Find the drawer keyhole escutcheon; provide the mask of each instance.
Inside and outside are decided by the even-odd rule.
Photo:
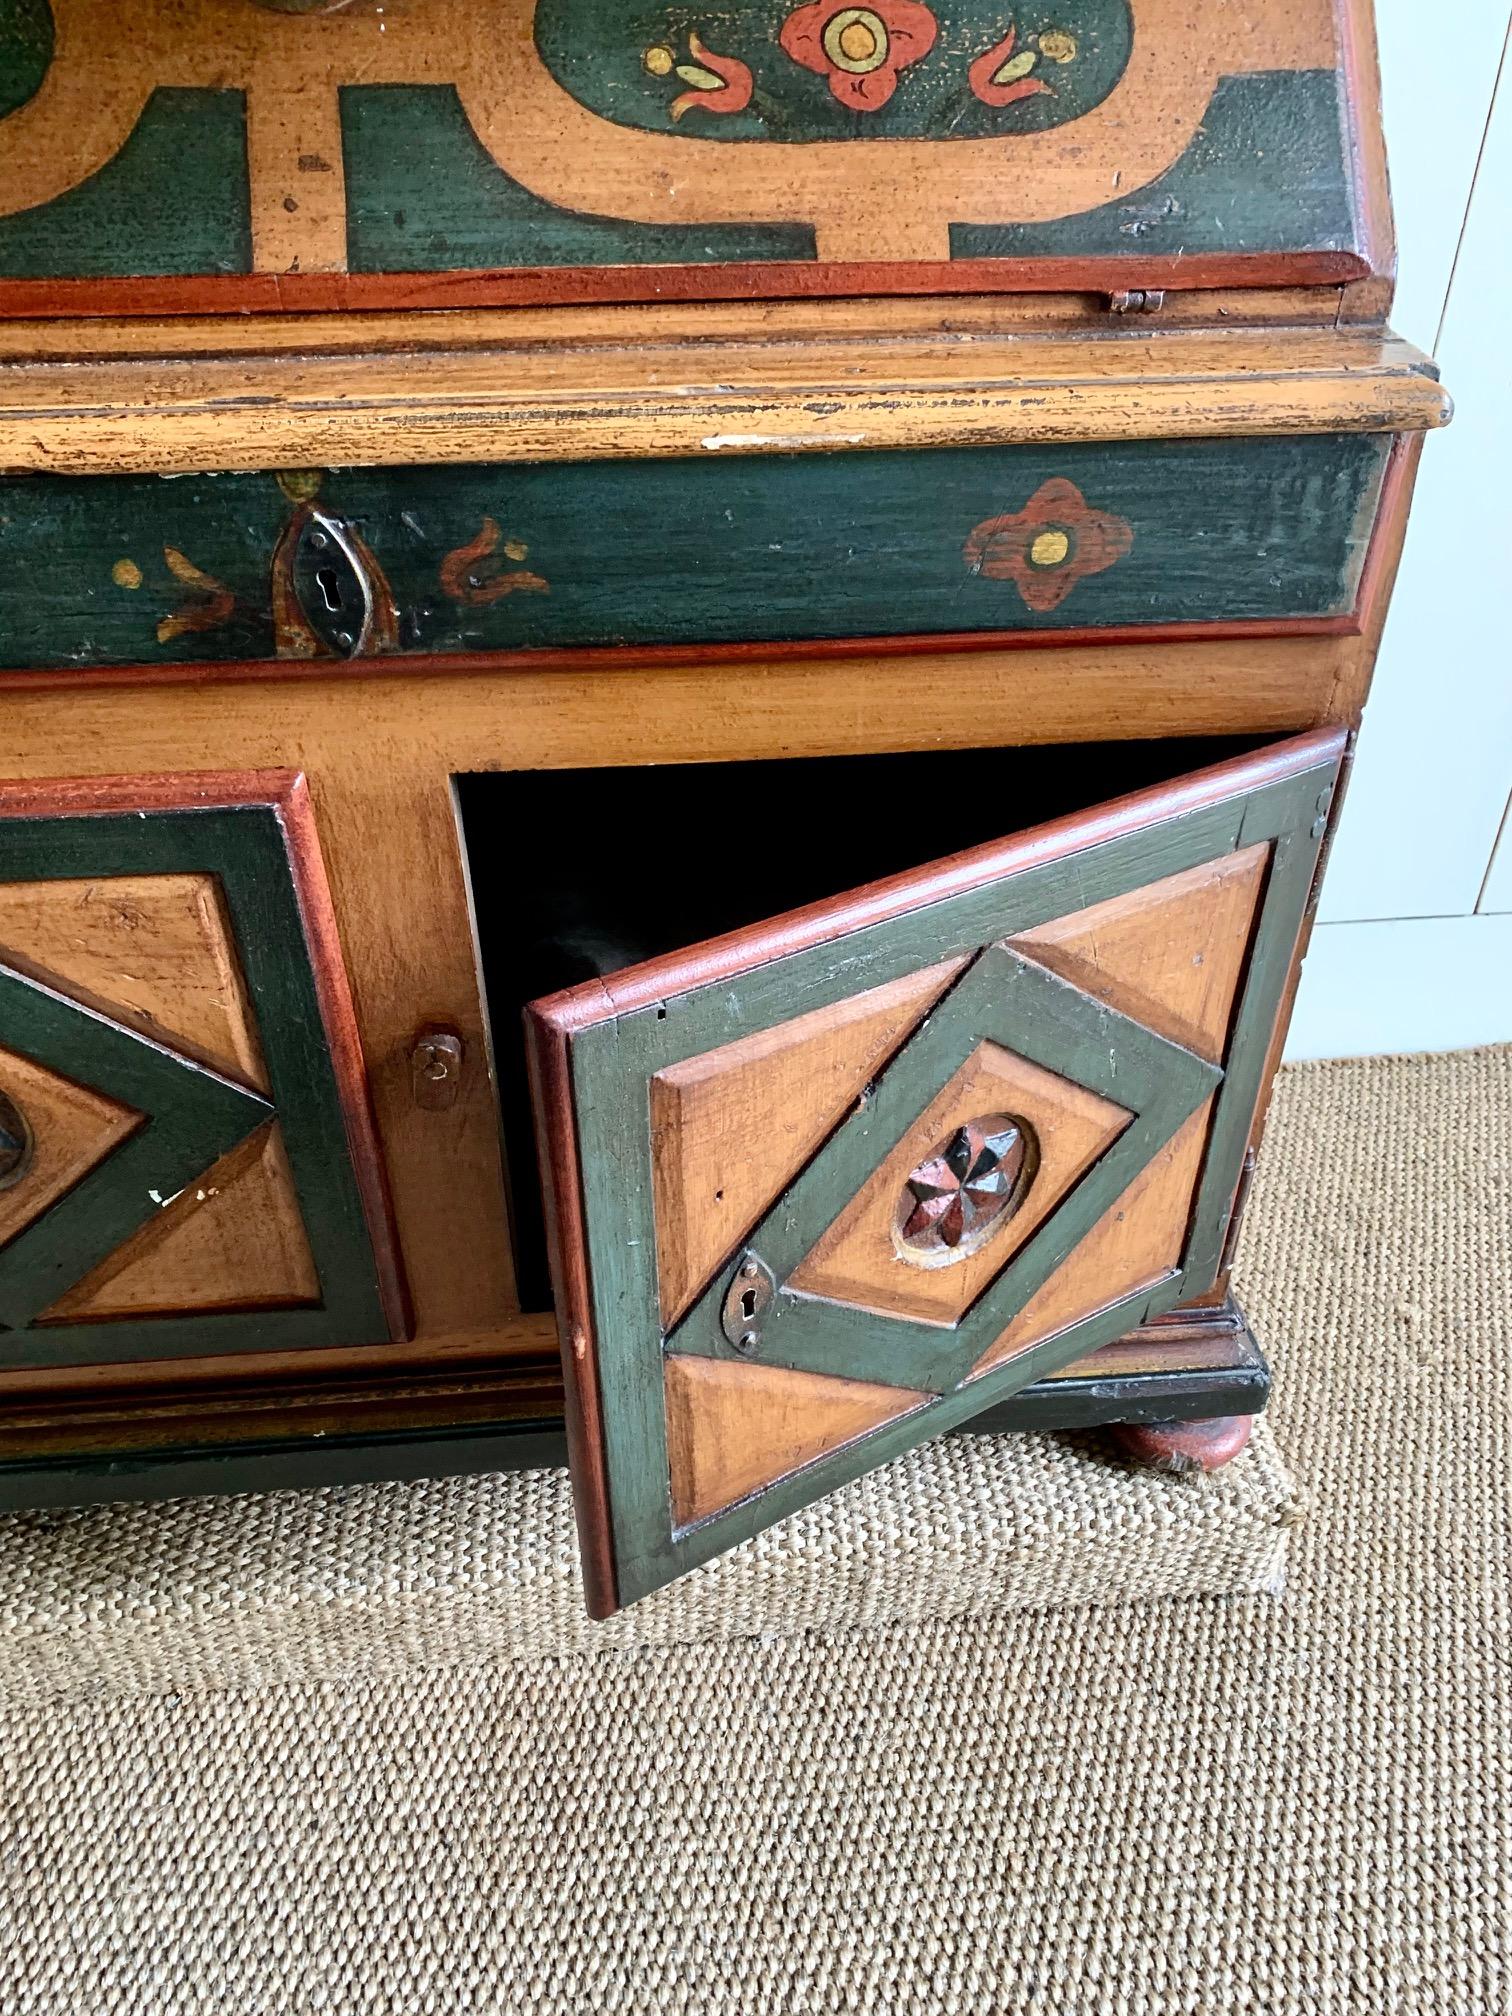
[[[7,1094],[0,1090],[0,1192],[11,1188],[24,1178],[33,1161],[35,1142],[31,1127],[23,1112]]]
[[[292,584],[301,614],[320,642],[336,655],[352,656],[372,647],[376,593],[358,541],[344,520],[328,512],[312,511],[297,540],[293,557]]]
[[[759,1348],[764,1317],[775,1299],[776,1282],[769,1267],[755,1253],[748,1251],[741,1258],[724,1298],[721,1313],[721,1326],[726,1340],[743,1355],[749,1355]]]

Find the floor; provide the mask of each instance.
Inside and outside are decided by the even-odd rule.
[[[1441,1057],[1293,1067],[1284,1077],[1242,1253],[1241,1288],[1277,1363],[1276,1433],[1310,1498],[1282,1596],[1158,1601],[462,1670],[396,1681],[81,1703],[14,1716],[0,1734],[0,2006],[11,2016],[270,2016],[529,2011],[786,2016],[809,2011],[1198,2016],[1505,2016],[1512,1982],[1512,1048]]]

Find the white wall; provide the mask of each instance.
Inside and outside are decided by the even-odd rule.
[[[1512,68],[1508,0],[1462,0],[1452,10],[1452,60],[1439,62],[1420,0],[1376,0],[1386,128],[1400,245],[1400,276],[1393,323],[1400,332],[1437,356],[1457,408],[1454,423],[1426,444],[1405,553],[1288,1045],[1288,1056],[1330,1056],[1453,1047],[1512,1038],[1512,552],[1503,500],[1512,467]]]

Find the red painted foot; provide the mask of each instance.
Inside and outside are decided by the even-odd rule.
[[[1255,1415],[1244,1414],[1200,1420],[1143,1424],[1131,1423],[1115,1424],[1110,1431],[1116,1447],[1129,1461],[1175,1476],[1215,1471],[1235,1458],[1250,1441]]]

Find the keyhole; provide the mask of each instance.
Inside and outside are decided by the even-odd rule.
[[[741,1307],[743,1319],[748,1323],[756,1317],[757,1295],[755,1289],[745,1289],[741,1295]]]
[[[333,614],[339,614],[343,608],[339,579],[335,569],[328,565],[318,567],[315,573],[316,582],[320,589],[328,611]]]

